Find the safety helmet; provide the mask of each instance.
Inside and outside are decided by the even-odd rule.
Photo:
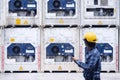
[[[84,39],[85,39],[89,42],[95,43],[97,41],[97,37],[95,33],[93,32],[88,32],[84,35]]]

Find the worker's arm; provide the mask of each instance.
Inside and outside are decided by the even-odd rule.
[[[84,69],[93,69],[94,68],[96,63],[97,63],[98,59],[98,56],[96,55],[92,55],[90,58],[90,59],[89,63],[86,64],[77,59],[73,58],[73,59],[78,66]]]

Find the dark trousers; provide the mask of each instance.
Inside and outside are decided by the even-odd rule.
[[[100,78],[93,78],[95,79],[91,78],[85,78],[85,80],[100,80]]]
[[[92,79],[95,80],[100,80],[100,78],[94,78],[96,79]]]

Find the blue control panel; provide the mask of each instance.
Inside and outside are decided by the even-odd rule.
[[[53,13],[51,12],[55,13],[53,12],[63,11],[64,12],[64,16],[70,15],[69,14],[71,11],[73,16],[75,13],[76,6],[76,2],[73,0],[49,0],[48,3],[48,12]]]
[[[96,46],[98,50],[101,54],[101,55],[108,56],[113,56],[113,47],[108,43],[97,43]]]
[[[46,49],[46,56],[74,56],[74,48],[71,44],[67,43],[52,43],[49,45],[48,46]]]
[[[111,62],[113,59],[113,47],[108,43],[98,43],[97,42],[96,47],[100,53],[102,62]],[[86,50],[86,49],[85,48],[85,50]]]
[[[30,43],[13,43],[7,47],[7,57],[9,59],[13,58],[13,59],[17,59],[17,61],[21,61],[21,60],[18,60],[19,59],[21,58],[21,59],[24,59],[24,60],[22,60],[22,61],[29,60],[29,59],[32,59],[31,61],[33,61],[35,59],[35,47],[31,44]],[[22,57],[22,58],[21,57]]]
[[[36,15],[37,7],[37,2],[34,0],[10,0],[9,3],[9,12],[19,12],[20,11],[27,12],[27,15],[31,15],[30,14],[33,10],[34,14],[35,15]]]
[[[74,53],[74,47],[69,43],[53,43],[49,44],[46,48],[46,57],[47,61],[52,62],[72,62],[73,61],[72,58],[75,54]]]

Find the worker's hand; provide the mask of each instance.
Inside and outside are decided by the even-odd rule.
[[[72,57],[72,58],[74,61],[79,60],[78,58]]]

